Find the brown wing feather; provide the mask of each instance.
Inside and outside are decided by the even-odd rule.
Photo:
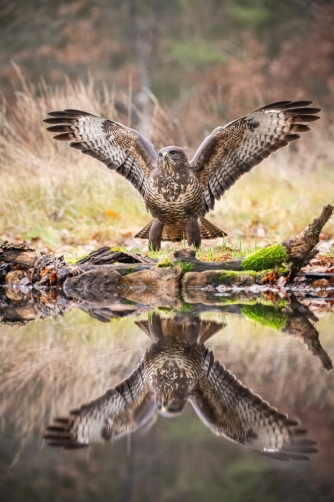
[[[126,434],[134,431],[149,421],[155,411],[155,400],[152,393],[149,389],[143,374],[143,365],[139,364],[129,377],[113,389],[109,389],[101,396],[89,403],[81,405],[78,409],[70,411],[69,416],[56,418],[53,424],[47,427],[44,437],[47,441],[48,445],[62,447],[66,449],[72,449],[87,446],[91,443],[117,439]]]
[[[114,170],[130,181],[143,197],[145,195],[147,179],[154,165],[157,155],[152,144],[136,131],[116,122],[101,118],[83,111],[68,109],[63,111],[57,111],[49,113],[51,117],[44,120],[47,124],[54,124],[46,129],[53,133],[58,133],[54,138],[61,141],[71,141],[70,146],[79,150],[83,153],[91,156],[103,163],[110,169]]]
[[[287,415],[280,413],[239,381],[218,362],[214,362],[213,352],[203,348],[202,374],[199,379],[198,384],[190,396],[190,401],[203,422],[216,434],[275,458],[285,460],[308,460],[307,454],[317,452],[314,441],[304,437],[307,431],[299,427],[299,422],[288,419]]]
[[[214,207],[215,202],[245,173],[249,171],[256,165],[280,148],[286,146],[289,142],[301,138],[297,133],[308,131],[309,127],[303,123],[320,119],[315,114],[321,110],[317,108],[308,108],[312,101],[283,101],[266,106],[232,122],[223,127],[216,128],[204,141],[200,146],[190,163],[199,180],[203,191],[204,205],[204,214]]]

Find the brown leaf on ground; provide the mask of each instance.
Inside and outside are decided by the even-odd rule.
[[[264,276],[260,282],[260,284],[271,284],[269,285],[275,284],[280,276],[279,273],[274,270],[269,272],[268,272],[265,277]]]
[[[47,267],[40,272],[40,273],[43,279],[47,274],[49,274],[53,268],[53,266],[49,266]]]
[[[53,271],[50,275],[50,285],[53,286],[57,283],[57,272]]]

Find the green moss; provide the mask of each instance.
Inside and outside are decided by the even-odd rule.
[[[65,263],[69,263],[74,265],[80,260],[85,258],[89,256],[89,253],[82,253],[75,256],[71,256],[65,255],[64,258]]]
[[[175,262],[175,265],[181,267],[184,273],[189,272],[194,268],[194,264],[190,262],[188,262],[181,260],[179,260]]]
[[[112,252],[127,252],[127,251],[126,247],[119,247],[116,246],[114,247],[109,248],[109,251]]]
[[[69,263],[73,265],[75,265],[78,260],[77,258],[68,257],[64,257],[64,259],[65,263]]]
[[[150,247],[147,254],[148,258],[155,259],[159,260],[164,258],[166,255],[166,254],[165,250],[161,250],[155,251],[151,248]]]
[[[163,267],[161,268],[168,267],[173,267],[174,265],[169,256],[168,256],[160,259],[156,266],[159,267]]]
[[[257,304],[255,305],[244,305],[241,310],[242,315],[251,320],[264,326],[269,327],[273,329],[281,331],[285,328],[287,321],[287,314],[279,308],[273,306]]]
[[[241,264],[243,270],[252,270],[259,271],[268,269],[272,269],[279,266],[288,261],[288,256],[285,247],[280,244],[276,244],[267,248],[262,249],[250,255],[242,261],[242,266]]]
[[[266,271],[257,272],[253,270],[245,270],[243,271],[220,271],[219,273],[211,275],[211,284],[221,284],[242,287],[250,286],[255,283],[259,283],[264,276],[269,272]]]
[[[225,281],[227,280],[231,280],[232,282],[237,280],[241,277],[247,275],[252,277],[256,280],[257,274],[254,270],[246,270],[244,271],[225,271],[219,272],[219,275],[221,279]]]

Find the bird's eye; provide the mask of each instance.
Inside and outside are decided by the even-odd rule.
[[[160,157],[162,157],[162,153],[160,151],[159,156]]]
[[[172,155],[175,155],[176,153],[176,151],[172,150],[174,151],[170,151],[171,156]]]

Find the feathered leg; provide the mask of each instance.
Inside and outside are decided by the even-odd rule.
[[[194,217],[190,217],[186,224],[187,242],[188,246],[194,245],[194,247],[199,248],[201,243],[201,234],[199,225],[197,219]]]
[[[160,250],[161,246],[161,240],[163,229],[163,223],[157,218],[155,218],[152,223],[149,234],[149,238],[148,243],[149,249],[154,249],[152,250],[156,251]]]

